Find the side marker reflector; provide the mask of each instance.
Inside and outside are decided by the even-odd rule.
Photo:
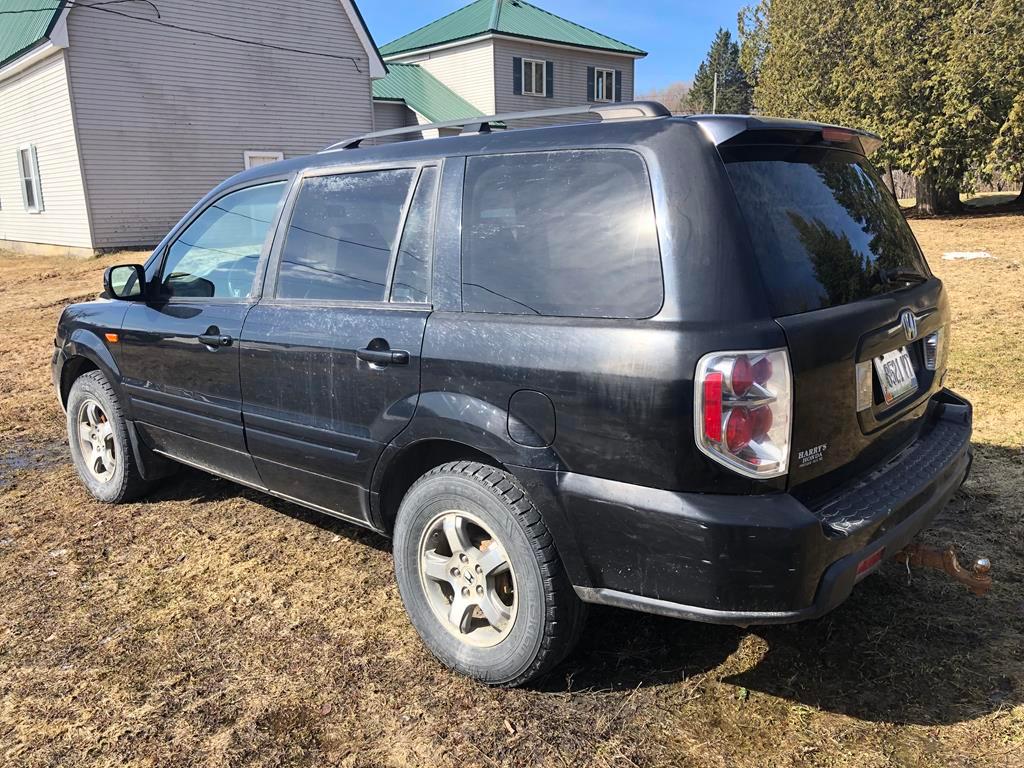
[[[107,342],[112,343],[119,343],[119,334],[115,333],[105,333],[105,338]]]
[[[878,567],[882,561],[885,550],[883,547],[861,561],[858,565],[856,571],[856,575],[858,580],[867,575]]]

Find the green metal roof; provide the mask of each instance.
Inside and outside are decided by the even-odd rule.
[[[460,9],[381,47],[382,55],[389,56],[491,33],[496,33],[535,40],[644,56],[646,52],[557,16],[522,0],[477,0]]]
[[[60,14],[64,3],[53,0],[0,0],[0,66],[34,46],[47,37]]]
[[[372,82],[373,99],[382,100],[400,101],[432,122],[442,122],[483,115],[478,109],[448,88],[426,70],[415,64],[387,63],[388,75],[384,78]]]

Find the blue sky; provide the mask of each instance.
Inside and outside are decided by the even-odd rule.
[[[735,0],[545,0],[533,0],[533,4],[575,22],[648,51],[649,55],[636,63],[637,93],[681,80],[691,80],[715,33],[720,26],[735,32],[737,11],[748,2]],[[377,43],[381,45],[467,4],[471,0],[358,0],[360,9]]]

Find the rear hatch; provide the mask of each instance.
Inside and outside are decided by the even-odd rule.
[[[745,133],[719,146],[748,230],[753,268],[760,271],[776,320],[787,337],[793,374],[794,404],[788,489],[810,504],[840,484],[888,460],[912,442],[920,431],[928,399],[941,385],[947,328],[937,337],[931,335],[948,324],[948,311],[940,281],[933,277],[897,203],[863,153],[863,145],[854,134],[819,129]]]

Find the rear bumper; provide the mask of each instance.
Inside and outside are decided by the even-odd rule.
[[[864,573],[858,574],[858,564],[882,550],[884,559],[893,556],[932,521],[967,477],[971,462],[971,404],[945,389],[932,399],[925,426],[917,440],[889,463],[838,492],[813,511],[789,494],[738,496],[676,493],[565,473],[527,472],[526,484],[557,507],[558,514],[551,527],[578,594],[584,601],[713,623],[746,625],[796,622],[821,616],[844,602]]]

